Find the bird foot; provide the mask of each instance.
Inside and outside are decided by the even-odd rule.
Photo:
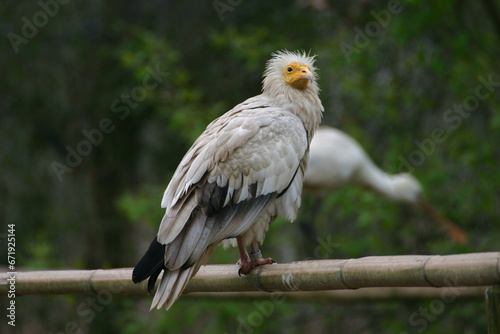
[[[248,253],[243,242],[241,237],[237,238],[238,247],[240,255],[240,259],[237,263],[240,267],[238,271],[238,274],[241,278],[241,274],[248,275],[251,271],[255,267],[267,264],[277,263],[271,258],[264,259],[260,250],[259,251],[257,240],[252,240],[252,252]]]
[[[242,262],[243,261],[239,261],[240,267],[238,271],[238,275],[241,276],[242,274],[244,275],[248,275],[251,271],[253,268],[267,264],[272,264],[277,262],[270,258],[265,259],[261,257],[260,258],[255,260]]]

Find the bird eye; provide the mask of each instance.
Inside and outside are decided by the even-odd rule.
[[[293,71],[293,68],[292,67],[288,67],[287,70],[289,73]]]

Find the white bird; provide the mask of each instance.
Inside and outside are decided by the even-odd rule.
[[[166,190],[161,204],[166,211],[158,232],[150,247],[134,269],[132,280],[137,283],[149,277],[148,290],[152,290],[160,273],[164,271],[151,306],[169,309],[181,294],[189,280],[208,259],[220,242],[232,238],[236,238],[240,255],[240,273],[247,274],[253,267],[274,262],[271,258],[263,259],[258,248],[258,242],[262,242],[270,224],[278,215],[294,221],[301,199],[304,173],[307,165],[309,144],[320,122],[323,108],[319,98],[313,57],[303,54],[283,51],[275,53],[268,63],[264,74],[262,94],[248,99],[211,123],[195,142],[181,161]],[[246,248],[250,244],[253,252],[249,255]]]
[[[443,216],[423,197],[423,191],[419,182],[409,174],[405,173],[390,175],[379,169],[355,140],[340,130],[330,127],[320,126],[311,142],[308,168],[305,174],[304,185],[305,191],[312,192],[336,190],[342,186],[349,184],[364,186],[380,194],[393,201],[419,205],[444,227],[451,238],[457,242],[462,244],[467,242],[467,236],[463,230]]]

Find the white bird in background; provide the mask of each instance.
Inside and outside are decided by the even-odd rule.
[[[331,127],[321,126],[317,131],[311,143],[310,150],[309,164],[305,174],[304,183],[305,192],[332,191],[348,184],[363,186],[369,188],[393,201],[419,205],[440,224],[445,228],[450,238],[459,243],[463,244],[467,242],[467,236],[464,231],[438,212],[429,202],[424,199],[422,187],[414,177],[406,173],[390,175],[382,171],[376,166],[358,143],[342,131]]]
[[[227,239],[236,238],[240,255],[240,273],[248,274],[254,266],[273,263],[271,258],[263,259],[258,248],[258,242],[262,242],[270,224],[278,215],[294,221],[301,199],[304,173],[307,165],[309,144],[319,124],[323,109],[319,98],[313,58],[301,53],[276,52],[268,63],[264,76],[262,94],[245,101],[211,123],[185,155],[174,174],[164,194],[162,207],[167,209],[157,234],[146,253],[134,269],[132,278],[135,284],[148,278],[148,291],[152,290],[160,272],[164,272],[150,308],[169,308],[179,297],[190,279],[207,260],[219,243]],[[253,252],[249,255],[246,248],[250,244]]]

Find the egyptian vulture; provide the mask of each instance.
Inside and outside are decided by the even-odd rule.
[[[463,244],[467,242],[467,234],[458,226],[439,213],[424,197],[422,187],[418,181],[411,174],[404,173],[393,175],[389,175],[376,166],[360,145],[352,138],[340,130],[331,127],[320,126],[311,142],[308,167],[305,174],[304,185],[305,192],[332,191],[349,184],[363,186],[372,190],[393,201],[421,206],[434,220],[443,226],[451,239],[458,243]]]
[[[190,279],[208,259],[219,243],[227,239],[236,238],[240,256],[240,274],[248,274],[254,266],[274,263],[271,258],[263,259],[257,244],[262,243],[270,223],[280,216],[293,221],[300,205],[303,179],[307,164],[309,145],[321,119],[323,108],[318,95],[319,91],[313,57],[303,53],[280,51],[273,54],[265,69],[262,93],[243,102],[212,122],[189,149],[176,170],[164,194],[161,205],[166,211],[157,234],[146,253],[134,269],[132,279],[135,284],[148,278],[148,291],[152,290],[160,273],[164,271],[151,306],[168,310],[179,297]],[[245,248],[251,244],[252,253],[248,253]]]

